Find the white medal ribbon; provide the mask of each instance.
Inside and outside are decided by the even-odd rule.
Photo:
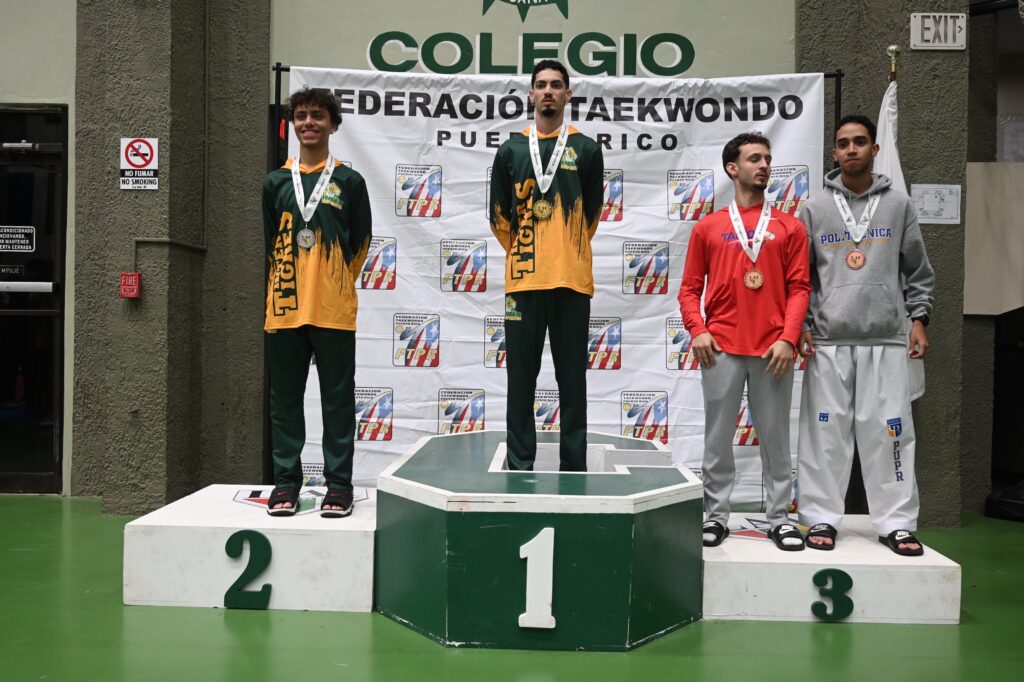
[[[542,173],[541,168],[542,163],[540,153],[538,136],[536,125],[531,125],[529,132],[529,148],[534,172],[537,179],[541,195],[545,194],[551,185],[564,152],[567,141],[569,126],[563,122],[553,151],[546,168]]]
[[[875,193],[870,196],[866,207],[859,221],[855,221],[850,207],[844,195],[841,191],[833,189],[833,196],[839,212],[855,246],[859,246],[868,230],[871,220],[880,200],[880,193]]]
[[[320,177],[308,201],[305,200],[299,167],[299,156],[292,159],[291,171],[295,196],[298,205],[304,222],[308,224],[312,217],[324,193],[335,168],[335,161],[333,154],[329,154]]]
[[[765,199],[762,210],[752,239],[748,237],[746,228],[743,223],[735,199],[729,204],[729,213],[733,228],[742,248],[752,262],[756,263],[760,251],[763,244],[771,213],[771,204]]]

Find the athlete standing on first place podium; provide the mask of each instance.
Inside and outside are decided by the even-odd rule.
[[[591,240],[598,226],[603,198],[604,159],[599,145],[564,121],[565,108],[572,95],[566,68],[555,60],[542,60],[534,67],[529,95],[535,105],[535,123],[527,130],[508,139],[496,152],[491,179],[491,229],[506,252],[505,271],[505,332],[507,347],[507,465],[511,470],[532,470],[536,455],[536,430],[533,408],[546,331],[549,331],[560,405],[560,471],[586,471],[587,409],[586,382],[590,300],[594,293]]]
[[[312,355],[316,360],[322,399],[324,475],[329,489],[321,505],[322,517],[347,517],[353,510],[352,478],[355,428],[355,337],[357,306],[355,283],[367,254],[371,236],[370,204],[364,179],[329,153],[329,137],[342,122],[338,104],[328,90],[305,89],[292,94],[287,109],[300,145],[300,155],[268,175],[263,186],[263,211],[266,255],[269,261],[265,326],[270,373],[270,410],[275,487],[268,502],[268,514],[285,517],[296,513],[303,477],[300,458],[305,440],[303,398]]]
[[[731,494],[735,481],[733,439],[745,384],[747,388],[751,418],[760,439],[769,533],[779,550],[803,550],[803,537],[786,515],[791,498],[791,466],[789,424],[795,350],[807,308],[809,287],[806,230],[800,221],[771,207],[765,195],[771,173],[770,141],[758,133],[745,133],[734,138],[723,147],[723,166],[734,183],[735,197],[731,204],[699,221],[691,233],[679,296],[682,317],[692,339],[691,347],[700,364],[705,415],[703,478],[707,519],[703,526],[704,546],[717,546],[727,536]],[[700,313],[703,294],[704,317]]]

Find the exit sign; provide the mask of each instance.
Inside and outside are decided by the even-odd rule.
[[[965,50],[967,37],[967,15],[962,13],[912,13],[910,24],[910,48],[916,50]]]

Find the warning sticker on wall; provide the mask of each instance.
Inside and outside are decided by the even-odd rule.
[[[35,226],[6,226],[0,225],[0,252],[16,252],[29,253],[34,252],[36,247],[35,232]]]
[[[158,138],[121,138],[120,150],[120,190],[158,190]]]

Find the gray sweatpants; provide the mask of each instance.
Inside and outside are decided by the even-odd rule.
[[[790,450],[789,422],[793,380],[792,369],[777,380],[765,371],[769,360],[753,356],[732,355],[717,352],[715,366],[701,369],[705,417],[705,430],[703,466],[704,499],[707,518],[727,525],[730,511],[730,497],[735,481],[735,466],[733,443],[744,386],[747,386],[750,415],[760,443],[764,483],[767,495],[767,518],[772,528],[788,522],[787,510],[791,500],[792,469]]]

